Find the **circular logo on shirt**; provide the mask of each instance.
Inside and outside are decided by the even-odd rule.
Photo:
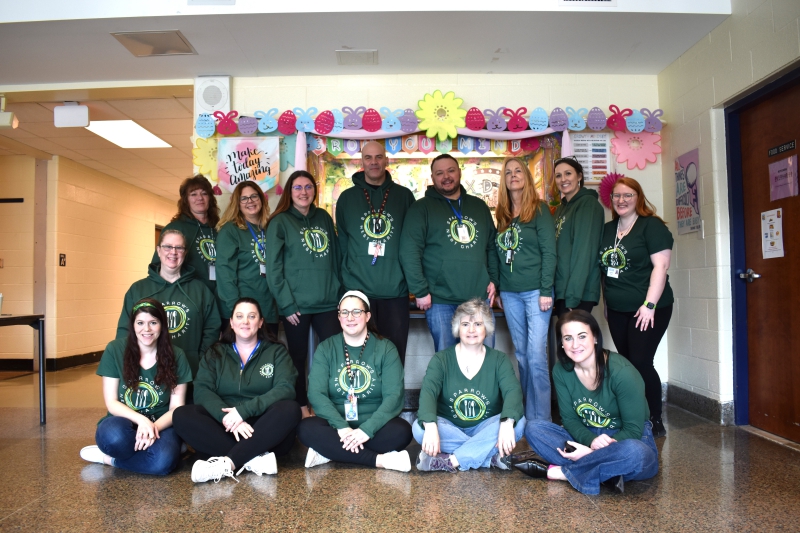
[[[601,252],[601,264],[606,268],[615,268],[619,270],[625,270],[628,265],[624,250],[617,248],[611,247]]]
[[[602,413],[599,409],[590,403],[586,402],[582,402],[577,405],[575,409],[579,417],[581,417],[584,423],[592,427],[603,428],[608,427],[611,422],[611,418]]]
[[[262,248],[266,251],[266,238],[263,239],[259,237],[258,241],[253,240],[254,255],[258,262],[262,263],[266,263],[266,259],[264,254],[262,254]]]
[[[274,368],[273,364],[264,364],[260,369],[260,375],[261,375],[266,378],[270,378],[273,376],[274,372]]]
[[[387,237],[391,232],[392,228],[391,221],[386,214],[381,214],[375,213],[365,217],[363,224],[364,233],[371,239],[381,239]]]
[[[520,240],[518,228],[514,225],[511,225],[503,232],[497,235],[496,241],[498,246],[505,251],[510,250],[514,250],[518,247]]]
[[[317,228],[303,230],[303,238],[306,246],[312,253],[321,253],[327,251],[329,240],[327,234],[323,231]]]
[[[212,262],[215,261],[216,252],[215,249],[215,243],[213,239],[209,238],[202,238],[199,240],[198,247],[200,253],[206,261]]]
[[[187,322],[187,314],[185,308],[180,305],[171,304],[163,306],[167,316],[167,323],[170,334],[175,334],[183,329]]]
[[[362,393],[371,387],[372,379],[370,373],[365,367],[360,364],[351,364],[351,369],[353,373],[353,382],[354,392],[358,394]],[[347,391],[349,390],[349,379],[346,366],[344,366],[340,372],[339,377],[339,385],[342,390]]]
[[[124,395],[123,399],[126,406],[137,411],[142,411],[146,412],[154,408],[159,403],[159,393],[155,387],[149,383],[141,380],[136,387],[126,389]]]
[[[466,393],[457,397],[453,403],[453,408],[457,417],[462,420],[467,421],[480,420],[486,413],[486,405],[480,397],[471,393]]]
[[[460,240],[459,235],[458,228],[460,224],[457,218],[452,218],[450,225],[450,238],[457,243],[466,244],[472,243],[475,239],[476,231],[474,223],[466,217],[462,217],[462,224],[467,227],[468,235],[467,240]]]

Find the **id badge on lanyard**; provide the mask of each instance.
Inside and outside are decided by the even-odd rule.
[[[469,242],[469,230],[465,224],[459,224],[457,227],[458,236],[460,242],[465,243]]]
[[[259,265],[260,272],[260,276],[265,277],[266,275],[266,264],[262,262],[260,262]]]
[[[345,419],[348,421],[358,421],[358,411],[357,398],[354,389],[351,385],[348,392],[348,401],[344,403],[345,411]]]
[[[208,266],[208,277],[210,281],[215,281],[216,279],[215,263],[214,262],[210,262]]]

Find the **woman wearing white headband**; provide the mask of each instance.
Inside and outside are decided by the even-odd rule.
[[[361,291],[347,291],[339,302],[338,314],[342,332],[323,341],[316,350],[308,381],[308,399],[317,416],[303,419],[298,428],[298,437],[309,449],[305,465],[310,468],[332,460],[406,472],[410,471],[410,457],[405,449],[412,439],[411,426],[399,417],[404,401],[404,373],[396,347],[389,340],[381,338],[370,324],[369,300]]]

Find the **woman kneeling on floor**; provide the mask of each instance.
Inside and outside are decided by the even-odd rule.
[[[412,439],[410,424],[399,417],[404,401],[404,371],[396,348],[391,341],[381,338],[370,324],[369,299],[361,291],[349,291],[339,300],[338,318],[343,331],[324,341],[316,349],[309,377],[308,397],[316,416],[303,419],[298,429],[298,435],[302,443],[309,447],[305,467],[311,467],[326,463],[331,460],[406,472],[410,471],[410,459],[406,447]]]
[[[562,342],[557,351],[559,361],[552,371],[563,427],[541,420],[528,421],[525,432],[528,443],[549,465],[546,471],[542,468],[537,477],[569,481],[571,485],[584,494],[598,494],[601,482],[622,493],[625,481],[649,479],[658,473],[658,453],[653,436],[643,381],[638,372],[626,358],[603,348],[602,337],[597,321],[587,312],[575,309],[561,317],[556,326]],[[576,449],[567,453],[564,449],[568,445]]]
[[[186,355],[180,348],[172,346],[167,325],[167,317],[161,302],[146,297],[134,304],[128,320],[128,332],[126,338],[110,342],[103,354],[97,372],[103,379],[103,395],[108,413],[99,423],[96,432],[96,445],[84,447],[79,454],[84,460],[105,464],[143,474],[166,475],[176,467],[180,458],[181,441],[172,426],[174,409],[184,404],[187,384],[193,377]]]
[[[241,298],[235,303],[230,321],[231,328],[223,334],[220,341],[212,346],[201,361],[195,382],[194,397],[196,404],[177,409],[174,415],[174,426],[179,435],[202,456],[211,458],[195,461],[192,470],[193,482],[218,481],[224,476],[235,478],[233,472],[238,468],[237,476],[243,469],[259,474],[277,474],[276,456],[288,453],[295,438],[295,429],[301,418],[299,405],[294,401],[295,394],[294,385],[297,373],[286,349],[265,327],[259,304],[253,298]]]
[[[414,438],[423,446],[416,463],[420,471],[440,470],[451,472],[491,466],[505,470],[509,468],[500,459],[511,453],[525,426],[521,387],[508,356],[483,344],[484,338],[494,332],[493,313],[485,301],[476,298],[463,303],[456,309],[452,323],[452,334],[460,339],[459,343],[435,354],[428,365],[420,393],[418,418],[412,426]]]

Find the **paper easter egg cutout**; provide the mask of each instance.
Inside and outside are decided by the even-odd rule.
[[[478,131],[484,129],[486,122],[485,118],[482,112],[476,107],[473,107],[469,109],[465,118],[466,127],[473,131]]]
[[[410,133],[416,132],[418,128],[419,121],[415,114],[414,110],[407,108],[399,119],[401,123],[401,129],[403,132]]]
[[[558,106],[551,111],[549,119],[549,123],[551,128],[555,131],[563,131],[567,129],[569,119],[567,113]]]
[[[261,111],[257,111],[253,114],[255,118],[259,119],[258,126],[259,132],[264,133],[274,132],[278,126],[276,116],[278,112],[278,108],[272,108],[267,112]]]
[[[375,132],[381,129],[382,124],[382,120],[380,115],[377,110],[370,108],[364,112],[362,119],[362,128],[369,132]]]
[[[291,135],[295,133],[296,129],[296,116],[292,110],[287,110],[283,112],[278,121],[278,130],[285,135]]]
[[[547,112],[542,107],[538,107],[532,111],[529,117],[529,126],[531,130],[536,131],[541,131],[545,130],[548,126],[549,122],[549,118]]]
[[[507,125],[508,131],[517,132],[527,129],[528,123],[523,115],[528,112],[526,107],[521,107],[514,111],[509,108],[503,109],[503,114],[509,117]]]
[[[645,118],[643,114],[638,110],[634,109],[629,117],[625,117],[626,126],[627,130],[632,133],[639,133],[644,130],[645,126]]]
[[[315,129],[319,134],[326,135],[331,132],[334,126],[334,115],[330,110],[326,110],[321,113],[316,117],[315,122]]]
[[[239,132],[243,135],[249,136],[253,134],[257,131],[258,127],[258,120],[254,117],[243,116],[239,118],[238,125]]]
[[[589,112],[587,116],[587,124],[590,130],[599,131],[605,129],[607,123],[607,119],[604,112],[598,107],[593,107]]]
[[[338,133],[344,130],[344,115],[341,110],[337,109],[330,110],[334,117],[334,124],[333,129],[330,133]]]
[[[211,137],[215,133],[216,129],[216,124],[214,120],[209,113],[201,113],[198,118],[195,125],[195,129],[198,136],[205,139]]]
[[[489,109],[484,110],[484,113],[487,118],[486,129],[489,131],[493,131],[498,132],[507,130],[507,124],[503,116],[503,111],[507,108],[503,107],[499,107],[496,111]]]

